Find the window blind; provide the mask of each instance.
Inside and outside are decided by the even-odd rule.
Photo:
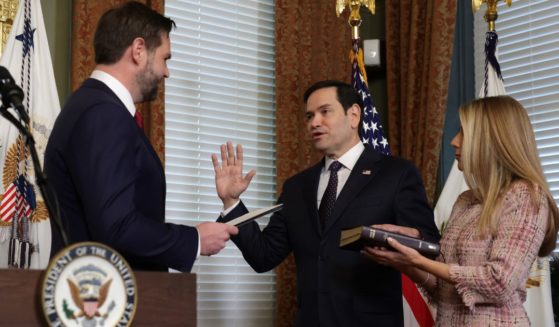
[[[519,101],[526,109],[532,123],[538,147],[541,163],[548,183],[555,200],[559,200],[559,39],[559,1],[537,0],[515,1],[510,8],[503,3],[499,4],[498,9],[499,17],[496,23],[496,30],[499,36],[498,52],[502,73],[507,94]],[[475,53],[477,90],[480,89],[483,78],[484,57],[483,48],[487,26],[483,18],[485,6],[475,15],[475,38],[476,48]]]
[[[219,154],[219,146],[229,140],[243,145],[245,173],[251,168],[258,172],[242,199],[250,210],[272,205],[275,201],[275,118],[274,97],[275,93],[274,0],[171,0],[165,2],[165,14],[176,22],[177,28],[171,34],[172,58],[169,62],[170,77],[165,81],[165,165],[167,184],[166,218],[170,222],[193,226],[204,221],[215,221],[222,207],[215,190],[214,175],[210,157],[212,153]],[[197,274],[198,326],[272,326],[274,321],[275,295],[275,276],[273,272],[257,274],[247,265],[240,252],[230,241],[226,248],[216,256],[198,258],[192,271]],[[267,218],[258,221],[263,225],[267,223]]]

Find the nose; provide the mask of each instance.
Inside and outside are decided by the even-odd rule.
[[[453,138],[450,144],[453,149],[457,149],[458,147],[458,146],[455,142],[455,138],[457,137]]]
[[[451,146],[455,149],[458,149],[460,146],[460,142],[459,137],[460,139],[460,133],[457,133],[454,138],[453,138],[451,142]]]
[[[321,126],[321,119],[320,115],[316,114],[309,120],[309,125],[311,128],[315,128]]]

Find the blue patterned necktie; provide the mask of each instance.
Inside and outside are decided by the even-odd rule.
[[[338,170],[343,166],[337,161],[333,161],[329,167],[330,173],[329,180],[325,191],[322,198],[319,209],[319,216],[322,229],[324,230],[327,220],[334,206],[336,200],[338,180]]]

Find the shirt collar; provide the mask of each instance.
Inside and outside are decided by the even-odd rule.
[[[336,160],[339,162],[345,167],[351,171],[355,165],[365,148],[362,142],[358,142],[357,144],[350,149],[339,158]],[[332,162],[335,160],[326,156],[325,159],[325,169],[327,170]]]
[[[132,116],[134,116],[136,112],[136,108],[133,101],[132,97],[128,89],[117,79],[111,75],[103,71],[99,70],[94,70],[89,78],[92,78],[102,82],[103,83],[113,91],[120,100],[125,106]]]

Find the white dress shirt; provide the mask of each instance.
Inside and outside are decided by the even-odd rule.
[[[338,196],[346,183],[352,170],[365,148],[361,142],[358,143],[336,160],[343,165],[338,172],[338,180],[336,196]],[[319,208],[324,193],[328,184],[330,176],[329,167],[334,160],[326,156],[325,160],[325,164],[321,172],[318,186],[317,197],[317,208]]]
[[[131,94],[129,91],[121,82],[111,75],[103,71],[99,70],[94,70],[89,78],[99,80],[112,90],[125,106],[132,116],[134,117],[136,112],[136,108],[133,101]]]

